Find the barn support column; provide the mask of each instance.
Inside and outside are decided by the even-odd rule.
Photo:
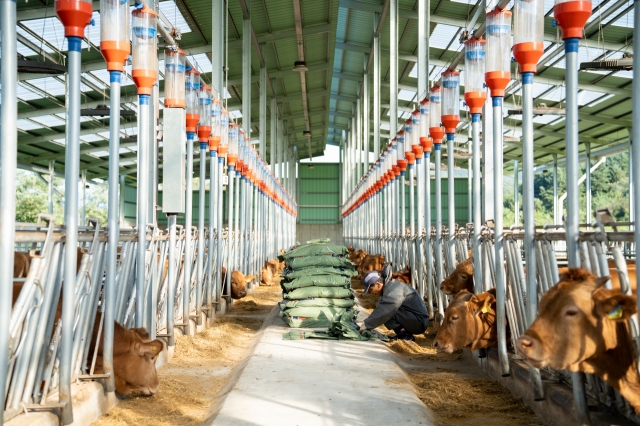
[[[8,357],[9,351],[9,323],[11,315],[11,302],[13,275],[15,231],[17,156],[17,128],[13,125],[0,125],[0,186],[2,190],[0,194],[0,325],[0,357],[0,400],[5,402]],[[0,46],[2,74],[0,72],[0,81],[3,88],[1,94],[0,123],[17,123],[17,101],[16,82],[18,81],[17,68],[16,2],[11,0],[1,0],[0,5],[0,34],[2,34],[2,42]],[[74,58],[73,65],[79,66],[78,58]],[[3,423],[3,409],[0,413],[0,424]],[[73,286],[67,293],[67,295],[73,295]],[[71,154],[67,148],[66,155]]]
[[[520,207],[519,186],[519,176],[518,178],[519,170],[519,164],[518,160],[514,160],[514,225],[519,226],[520,224]]]
[[[640,132],[640,43],[634,43],[633,71],[632,90],[633,91],[632,116],[632,123],[634,123],[631,134],[631,138],[632,142],[631,146],[633,159],[632,164],[636,165],[640,163]],[[633,183],[633,204],[634,220],[640,210],[640,173],[635,172],[630,178]],[[640,37],[640,2],[634,2],[634,37]],[[640,226],[634,226],[634,235],[636,243],[636,251],[640,240]],[[636,348],[640,342],[640,338],[636,338]],[[638,304],[640,308],[640,295],[637,296]],[[640,284],[640,276],[637,276],[637,283]],[[3,58],[5,57],[3,52]]]
[[[374,27],[375,29],[373,43],[373,97],[373,121],[374,123],[373,128],[374,134],[373,138],[374,148],[374,161],[378,160],[380,156],[380,76],[380,39],[379,35],[380,19],[380,13],[374,13]]]
[[[266,127],[267,119],[266,115],[267,111],[267,76],[266,59],[264,63],[260,65],[260,71],[259,112],[259,155],[264,159],[266,159],[266,144],[267,136]],[[265,58],[264,49],[264,42],[260,46],[260,48],[262,57]]]
[[[554,210],[553,208],[554,214],[554,224],[559,225],[561,222],[560,214],[562,207],[559,203],[558,194],[558,167],[557,154],[553,154],[553,196],[554,204],[553,202]]]
[[[363,173],[366,174],[369,169],[369,141],[370,137],[369,106],[370,101],[369,96],[369,74],[366,69],[366,65],[368,61],[368,55],[365,55],[365,68],[363,84],[363,123],[364,127],[363,134],[363,147],[364,169]]]
[[[592,206],[592,201],[591,178],[591,150],[590,143],[585,143],[586,157],[586,163],[585,174],[586,178],[585,182],[586,188],[586,218],[585,223],[590,223],[593,221]]]

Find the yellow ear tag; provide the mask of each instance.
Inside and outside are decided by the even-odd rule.
[[[608,318],[613,320],[622,318],[623,311],[622,310],[622,306],[619,305],[618,307],[608,313]]]
[[[491,308],[490,305],[484,305],[481,310],[482,313],[487,313],[491,312]]]
[[[156,346],[155,345],[151,347],[154,352],[156,350]]]

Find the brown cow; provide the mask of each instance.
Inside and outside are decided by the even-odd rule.
[[[497,345],[496,302],[496,290],[492,289],[487,292],[475,295],[465,290],[461,290],[446,309],[443,322],[436,336],[434,343],[438,353],[449,353],[465,347],[474,350]]]
[[[239,271],[236,270],[231,273],[231,298],[236,300],[244,298],[247,294],[246,288],[246,284],[250,282],[254,279],[254,275],[247,275],[245,278],[245,275]],[[226,267],[222,266],[222,282],[226,284]]]
[[[278,266],[278,262],[275,260],[266,261],[261,271],[261,281],[260,285],[269,286],[274,285],[275,281],[274,281]]]
[[[29,268],[30,262],[30,258],[27,253],[17,252],[14,251],[14,259],[13,274],[13,278],[23,278],[27,276]]]
[[[462,290],[466,290],[471,293],[474,293],[473,264],[473,258],[471,257],[459,263],[453,273],[444,279],[440,285],[440,289],[444,294],[451,295],[455,295]]]
[[[622,294],[619,288],[610,289],[603,288],[609,277],[597,278],[585,269],[573,268],[560,275],[560,282],[544,294],[539,303],[539,316],[518,340],[516,346],[517,350],[528,364],[537,368],[549,366],[556,369],[564,369],[574,372],[583,372],[597,375],[621,393],[635,409],[636,413],[640,413],[640,382],[638,378],[629,332],[626,321],[637,312],[636,297]]]
[[[409,268],[403,272],[393,272],[392,275],[392,279],[394,279],[404,283],[408,285],[411,285],[411,269]]]
[[[127,329],[118,323],[114,321],[114,378],[117,393],[129,394],[135,391],[140,391],[146,395],[151,395],[157,392],[159,383],[155,366],[158,354],[163,350],[165,344],[160,340],[149,341],[149,333],[143,328]],[[93,354],[102,313],[98,311],[96,315],[91,346],[89,354]],[[103,373],[102,362],[102,338],[100,341],[95,373],[99,374]],[[13,306],[25,282],[15,282],[13,286]],[[60,296],[53,322],[59,321],[62,311],[62,298]],[[82,251],[78,248],[78,258],[77,271],[79,270]],[[29,260],[30,256],[24,256]]]
[[[157,357],[164,347],[164,342],[159,339],[150,341],[150,336],[145,328],[136,328],[128,329],[114,321],[114,341],[113,366],[116,391],[121,394],[126,395],[136,391],[148,396],[155,394],[158,390],[160,385],[156,368]],[[95,372],[99,374],[103,373],[103,343],[101,338],[99,344]],[[89,353],[92,354],[100,323],[102,313],[98,312],[95,320],[92,341],[92,346]]]
[[[357,249],[359,250],[353,252],[349,254],[349,261],[350,261],[355,264],[357,270],[363,260],[367,255],[367,252],[361,249]]]
[[[384,255],[378,254],[374,255],[366,255],[360,264],[358,271],[360,277],[364,277],[368,272],[375,271],[381,272],[385,264],[385,259]]]

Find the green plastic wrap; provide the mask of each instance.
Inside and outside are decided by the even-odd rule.
[[[344,256],[348,253],[347,248],[343,246],[327,244],[306,244],[286,252],[278,257],[280,261],[281,261],[296,257],[300,257],[324,255]]]
[[[343,287],[347,288],[350,287],[351,283],[350,277],[338,275],[309,275],[296,278],[291,281],[281,281],[281,286],[285,292],[300,288],[315,286],[316,287]]]
[[[291,300],[314,298],[353,298],[353,292],[350,288],[334,287],[306,287],[304,288],[299,288],[287,293],[283,294],[284,299]]]
[[[315,267],[311,268],[300,269],[283,274],[283,277],[289,280],[293,280],[293,279],[306,276],[323,275],[341,275],[347,277],[351,277],[357,275],[357,273],[354,269],[350,269],[330,267]]]
[[[286,263],[287,266],[293,270],[295,270],[313,267],[341,267],[347,269],[354,269],[353,264],[348,259],[332,256],[310,256],[306,257],[296,258],[289,259]]]
[[[347,308],[355,306],[356,304],[355,300],[348,298],[344,299],[330,298],[307,298],[309,299],[295,300],[291,300],[284,302],[280,303],[281,311],[287,308],[304,307],[334,307]]]

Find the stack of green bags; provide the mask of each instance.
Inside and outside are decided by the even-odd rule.
[[[280,261],[285,261],[286,267],[283,273],[283,278],[280,284],[283,290],[283,300],[280,304],[282,318],[290,327],[303,328],[329,327],[334,317],[345,313],[355,305],[354,296],[351,286],[351,277],[357,274],[354,267],[345,256],[347,252],[347,247],[321,243],[303,245],[280,256]]]

